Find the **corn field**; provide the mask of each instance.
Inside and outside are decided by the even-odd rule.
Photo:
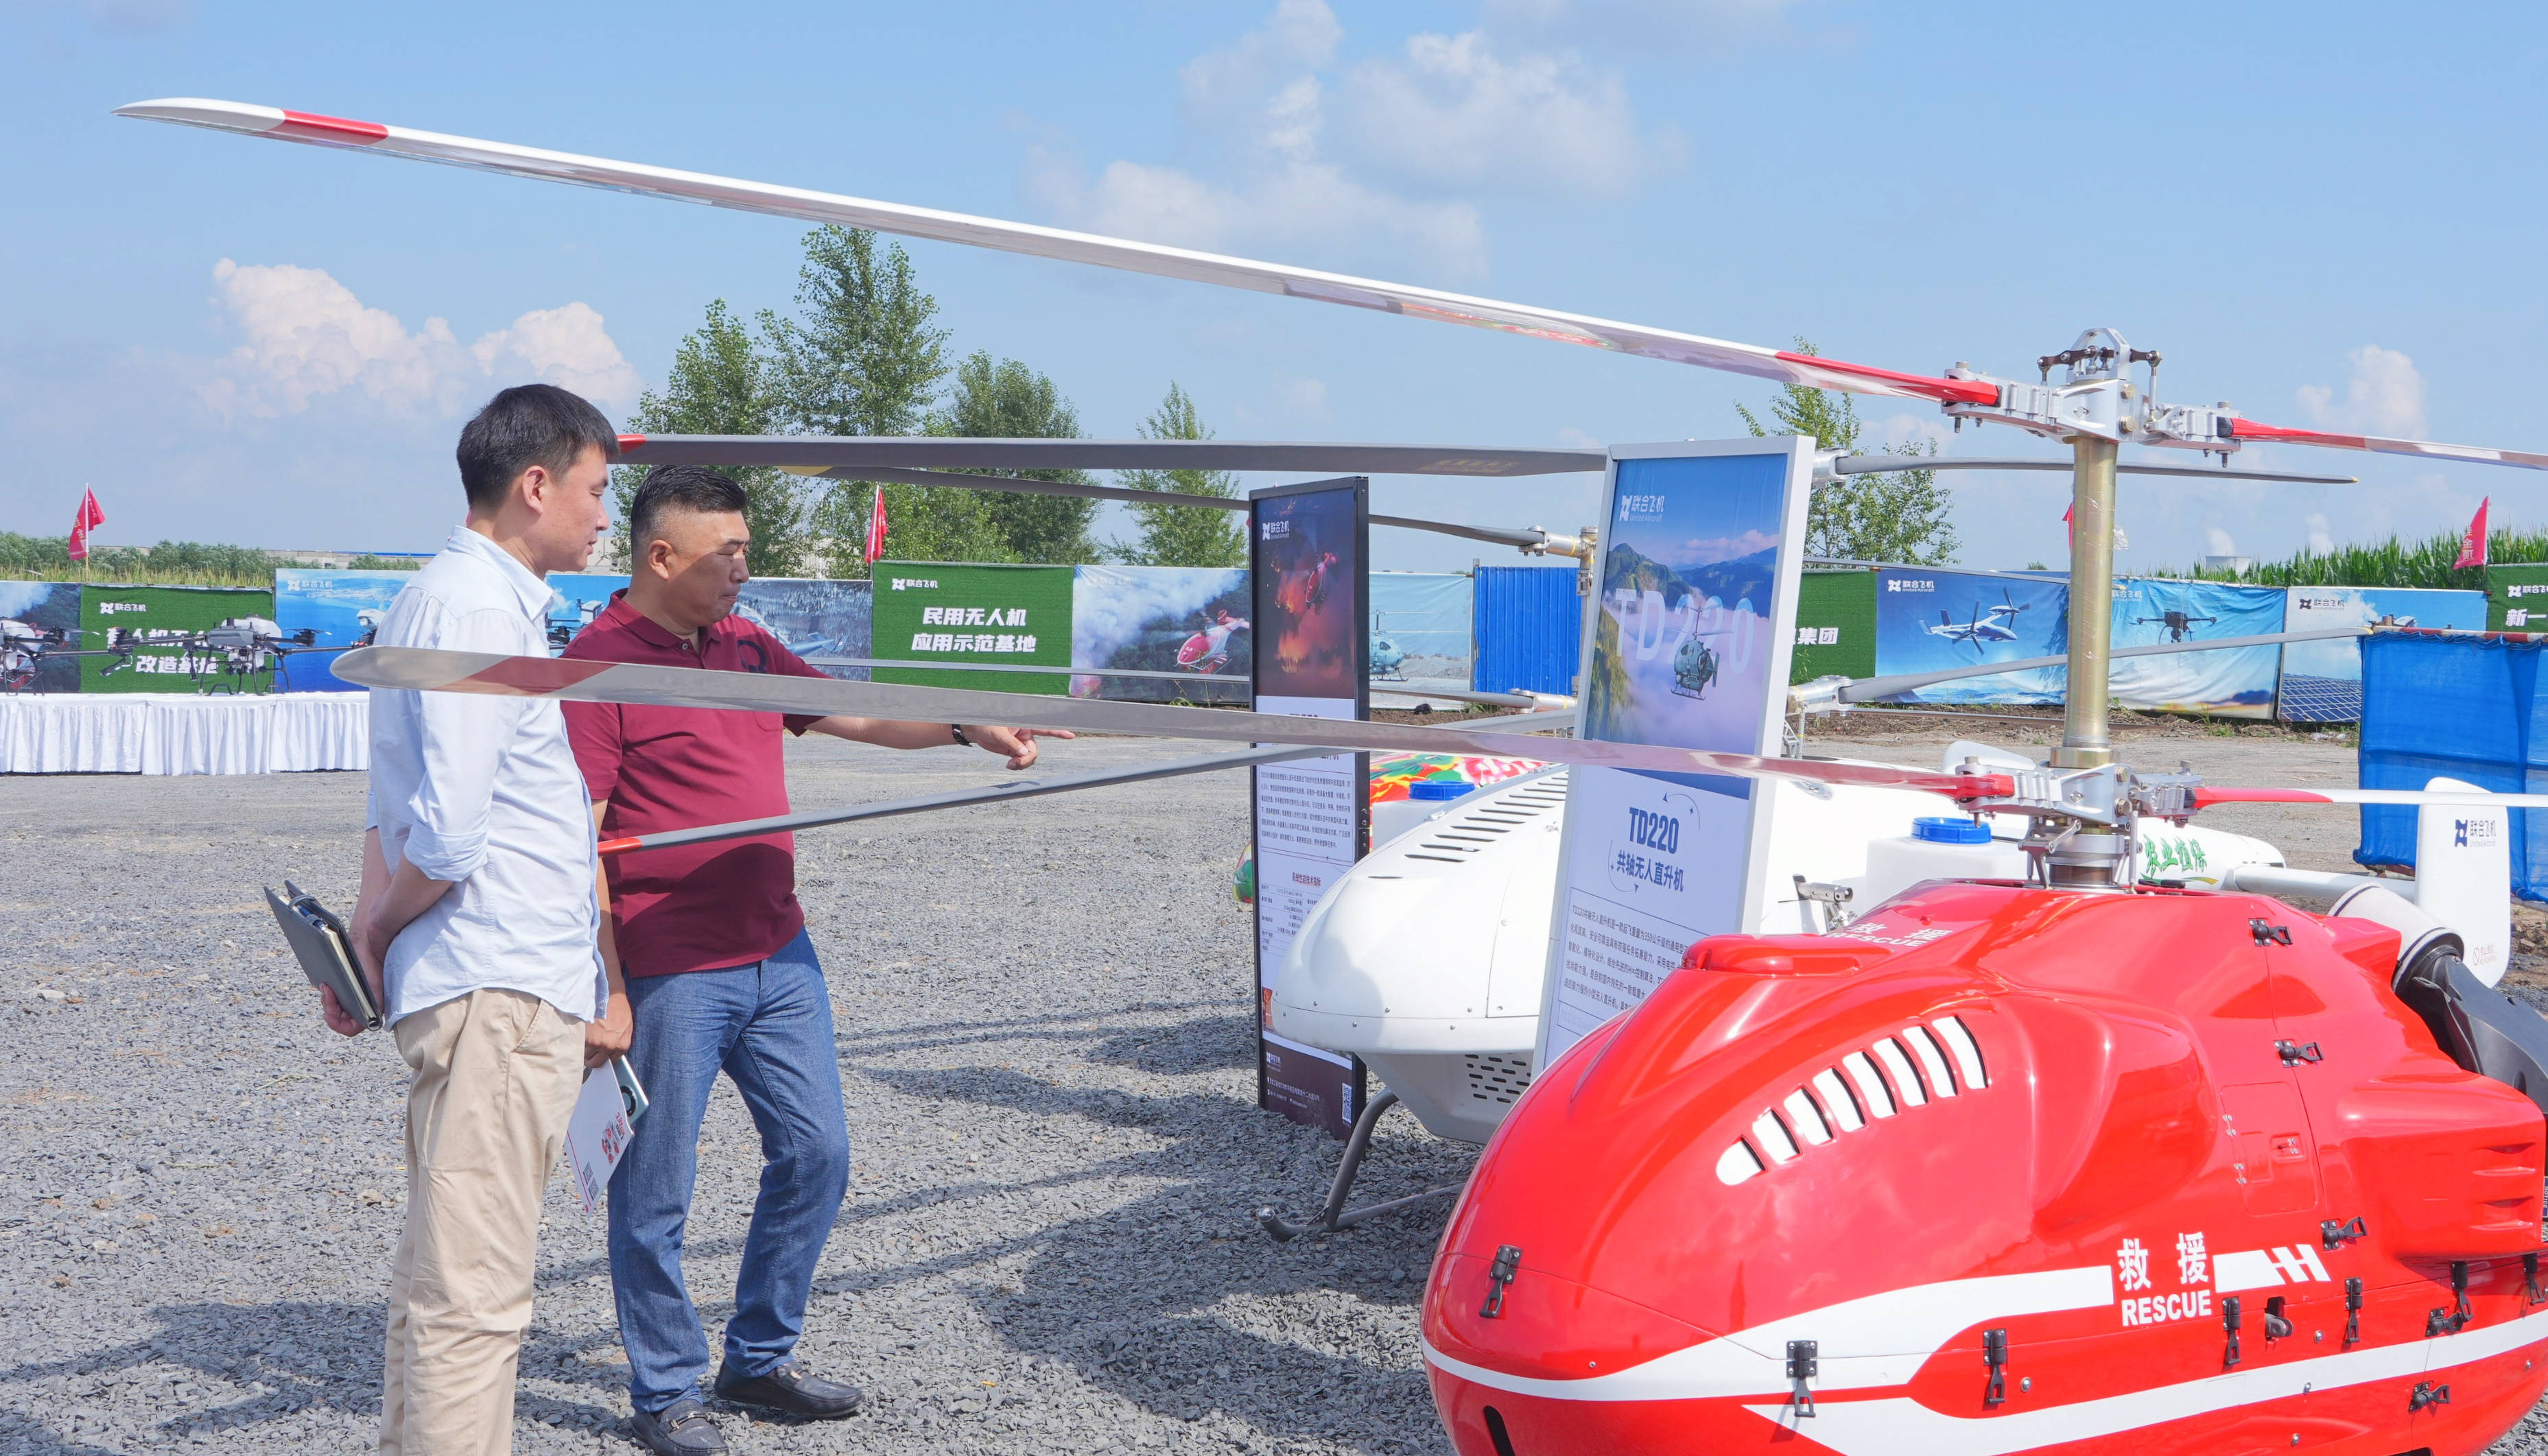
[[[2411,543],[2395,537],[2377,543],[2339,546],[2322,553],[2306,550],[2280,561],[2260,562],[2239,574],[2202,570],[2162,571],[2155,575],[2281,587],[2321,586],[2486,590],[2483,569],[2453,569],[2464,539],[2458,532],[2448,532]],[[2496,564],[2548,562],[2548,528],[2503,527],[2489,533],[2489,559]]]

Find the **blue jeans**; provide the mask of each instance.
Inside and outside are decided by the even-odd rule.
[[[636,1033],[627,1058],[650,1098],[608,1191],[608,1249],[619,1329],[631,1369],[630,1392],[634,1409],[652,1413],[692,1393],[709,1366],[709,1352],[680,1266],[704,1108],[720,1068],[735,1082],[760,1132],[765,1165],[738,1275],[735,1312],[725,1330],[725,1360],[747,1378],[765,1374],[790,1354],[801,1332],[815,1268],[845,1196],[850,1150],[828,994],[810,938],[802,932],[775,956],[740,967],[629,979]]]

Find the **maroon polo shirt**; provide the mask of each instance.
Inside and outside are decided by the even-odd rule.
[[[787,813],[780,731],[802,734],[816,717],[760,712],[571,701],[563,704],[571,742],[592,801],[609,804],[604,833],[615,838]],[[606,861],[616,944],[625,976],[640,977],[731,967],[763,959],[783,948],[804,926],[795,892],[792,835],[778,834],[617,855]],[[766,629],[734,614],[705,630],[699,650],[627,604],[624,590],[562,653],[570,659],[821,677]]]

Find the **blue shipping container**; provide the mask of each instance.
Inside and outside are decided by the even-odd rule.
[[[1473,690],[1571,693],[1580,659],[1584,603],[1577,591],[1578,574],[1575,568],[1480,567],[1475,571]]]

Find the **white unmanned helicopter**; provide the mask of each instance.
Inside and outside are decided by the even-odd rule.
[[[2548,1106],[2548,1026],[2475,973],[2491,917],[2442,902],[2504,892],[2506,836],[2447,835],[2466,815],[2423,816],[2418,902],[2358,886],[2326,918],[2288,913],[2266,894],[2300,893],[2292,870],[2240,865],[2220,894],[2137,893],[2163,831],[2214,805],[2242,802],[2548,808],[2548,793],[2226,787],[2119,766],[2108,737],[2113,516],[2121,443],[2223,455],[2262,440],[2548,469],[2548,455],[2284,428],[2155,397],[2157,358],[2099,328],[2042,360],[2035,386],[1968,368],[1926,376],[1382,282],[958,215],[232,103],[185,100],[128,106],[124,114],[980,245],[1482,326],[1811,386],[1929,400],[1956,420],[2004,423],[2071,446],[2073,527],[2065,737],[2047,765],[1970,758],[1946,774],[1772,756],[1775,741],[1703,749],[673,668],[369,647],[347,656],[338,676],[373,686],[1132,732],[1309,750],[1461,752],[1663,774],[1734,774],[1836,806],[1844,789],[1926,792],[1970,817],[2024,820],[2025,884],[1932,883],[1807,950],[1755,940],[1700,962],[1569,1054],[1574,1095],[1526,1095],[1466,1195],[1425,1283],[1421,1349],[1445,1430],[1462,1450],[1661,1450],[1788,1439],[1839,1450],[2074,1451],[2094,1442],[2215,1453],[2302,1445],[2305,1427],[2349,1449],[2477,1453],[2508,1429],[2548,1386],[2548,1293],[2539,1286],[2540,1109]],[[2222,1318],[2178,1320],[2143,1341],[2148,1264],[2124,1252],[2199,1219],[2227,1236],[2176,1276]],[[2253,977],[2273,1018],[2314,1015],[2326,1040],[2265,1040],[2248,1002],[2189,998],[2180,933],[2219,936],[2206,960]],[[1415,846],[1499,840],[1553,816],[1557,787],[1545,777],[1466,808]],[[2058,1010],[2075,1049],[2125,1035],[2182,1039],[2143,1072],[2028,1051]],[[2090,1169],[2052,1234],[2017,1166]],[[2284,1076],[2256,1128],[2203,1064]],[[2104,1122],[2122,1087],[2176,1086],[2174,1122]],[[2319,1196],[2319,1169],[2390,1202],[2365,1219]],[[1810,1013],[1838,983],[1866,993],[1848,1029]],[[1900,837],[1860,830],[1869,894]],[[2079,976],[2132,989],[2107,1013],[2083,1008]],[[1870,1165],[1912,1191],[1901,1198],[1853,1197]],[[825,467],[820,447],[774,446],[757,463]],[[2269,989],[2285,982],[2344,999],[2304,1012]],[[1969,917],[1904,948],[1915,917]],[[2186,1157],[2142,1155],[2160,1126]],[[2246,1369],[2239,1341],[2246,1299],[2256,1300]],[[1482,1016],[1500,989],[1491,940]],[[1847,870],[1847,850],[1793,872]],[[2313,1145],[2309,1127],[2353,1130]]]

